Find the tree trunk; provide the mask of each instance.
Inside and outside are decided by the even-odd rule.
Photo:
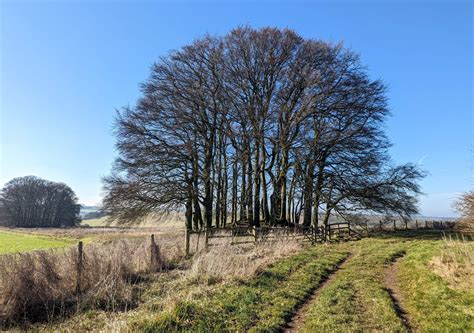
[[[212,174],[213,148],[213,136],[212,134],[209,141],[205,143],[205,158],[203,174],[204,187],[205,191],[204,200],[204,214],[206,227],[210,228],[212,225],[213,205],[212,188],[212,180],[211,178]]]
[[[218,161],[217,169],[215,173],[217,174],[217,181],[216,196],[216,200],[215,219],[216,227],[220,227],[221,217],[221,212],[222,204],[221,200],[222,188],[222,156],[221,152],[222,152],[221,146],[222,144],[221,140],[218,141],[219,149],[215,150],[219,153],[217,157]]]
[[[307,227],[311,225],[312,218],[313,196],[313,189],[314,177],[313,179],[314,173],[315,165],[314,161],[310,161],[307,172],[305,176],[304,195],[303,200],[304,204],[303,221],[303,225]]]
[[[326,205],[326,211],[323,219],[324,233],[324,239],[327,241],[329,238],[329,229],[328,224],[329,226],[329,220],[332,208],[329,207],[329,205]]]
[[[314,226],[316,227],[318,226],[319,218],[319,208],[321,196],[321,191],[323,187],[324,176],[324,166],[323,161],[321,161],[318,166],[318,172],[316,184],[315,189],[315,196],[313,209],[314,221]]]
[[[197,230],[202,228],[203,226],[203,220],[200,206],[199,197],[199,192],[198,169],[198,160],[196,154],[193,159],[192,180],[193,178],[193,194],[192,194],[194,209],[193,221],[194,229]]]
[[[229,185],[228,176],[228,165],[226,151],[225,147],[224,145],[222,154],[224,159],[223,186],[223,192],[221,196],[222,200],[222,219],[221,224],[225,227],[227,223],[228,211],[227,205],[228,195],[228,183]]]
[[[261,179],[262,185],[262,204],[263,216],[266,224],[270,224],[270,214],[268,204],[268,194],[267,196],[268,191],[265,176],[265,171],[263,167],[262,169],[262,175]],[[263,166],[264,168],[264,162],[263,164],[262,162]]]
[[[242,160],[242,174],[241,189],[240,210],[239,218],[241,221],[248,218],[247,213],[246,206],[247,208],[247,190],[246,175],[247,177],[246,161],[243,157]]]
[[[253,222],[252,224],[257,227],[260,227],[260,180],[261,182],[260,173],[260,149],[258,140],[256,140],[255,144],[254,157],[255,161],[254,176],[254,199]]]
[[[247,164],[247,172],[248,170],[247,179],[248,182],[247,187],[247,215],[248,221],[251,225],[253,222],[253,170],[251,158],[251,152],[250,145],[248,145]]]
[[[280,180],[281,187],[280,198],[281,202],[280,207],[280,220],[284,221],[288,219],[286,215],[287,211],[287,182],[288,162],[289,158],[288,157],[288,152],[286,147],[282,147],[282,151],[281,182]]]
[[[238,162],[237,158],[233,161],[232,176],[232,194],[231,215],[231,224],[235,224],[237,220],[237,204],[238,206],[237,200],[238,190],[237,186],[238,186],[237,182],[238,178],[238,172],[237,168]]]

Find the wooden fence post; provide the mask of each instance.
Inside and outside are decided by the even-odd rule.
[[[154,234],[151,234],[150,258],[151,259],[150,264],[150,270],[153,272],[159,270],[161,270],[161,259],[159,246],[157,245],[155,241]]]
[[[408,230],[408,221],[409,220],[405,219],[405,230]]]
[[[208,249],[209,235],[209,228],[206,227],[205,232],[205,247],[206,251]]]
[[[382,232],[383,230],[382,226],[382,222],[383,221],[379,220],[379,231]]]
[[[416,229],[418,229],[418,222],[419,221],[415,220]]]
[[[393,230],[396,231],[396,220],[393,220]]]
[[[190,254],[190,233],[188,228],[186,228],[185,231],[185,254],[186,258],[188,258]]]
[[[155,246],[154,234],[151,234],[151,238],[150,253],[150,267],[151,271],[153,271],[155,266],[156,259],[155,257],[155,253],[154,244]]]
[[[426,219],[425,221],[425,229],[427,229],[428,228],[427,221]]]
[[[258,236],[257,233],[257,227],[255,226],[253,226],[253,233],[254,239],[254,243],[257,243]]]
[[[78,245],[78,252],[77,265],[76,270],[77,268],[76,283],[76,294],[79,295],[82,293],[82,281],[83,261],[83,242],[79,240]]]

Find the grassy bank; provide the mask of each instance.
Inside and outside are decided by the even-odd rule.
[[[441,330],[447,332],[474,332],[474,285],[461,283],[455,287],[450,283],[449,279],[444,278],[432,270],[432,260],[446,251],[442,241],[421,241],[412,244],[405,258],[400,262],[399,271],[399,279],[403,287],[403,292],[406,302],[406,310],[410,315],[414,325],[418,330],[424,332]],[[472,279],[474,267],[471,262],[469,267],[471,276],[466,276],[463,280]],[[474,251],[474,243],[470,242],[469,246],[470,250]],[[461,247],[467,246],[461,242],[456,246]],[[466,257],[458,257],[462,262]],[[465,252],[470,253],[472,257],[473,252]]]

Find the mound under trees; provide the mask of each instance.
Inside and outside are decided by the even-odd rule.
[[[117,148],[119,153],[111,175],[105,179],[105,208],[122,222],[137,220],[153,210],[185,209],[187,229],[196,229],[245,221],[254,226],[299,223],[306,226],[320,224],[327,225],[331,214],[346,215],[362,211],[407,216],[417,212],[416,195],[421,191],[416,181],[424,175],[412,164],[393,166],[388,155],[389,142],[383,130],[384,121],[388,115],[386,88],[382,82],[369,77],[357,54],[338,44],[303,38],[293,31],[267,28],[257,30],[243,26],[222,37],[206,36],[162,58],[152,66],[150,76],[142,85],[142,95],[135,107],[126,107],[119,111],[116,121]]]
[[[70,187],[63,183],[56,183],[33,176],[27,176],[25,177],[15,178],[8,182],[0,192],[0,224],[5,226],[14,227],[50,227],[73,226],[77,225],[80,221],[79,215],[80,209],[77,197]]]

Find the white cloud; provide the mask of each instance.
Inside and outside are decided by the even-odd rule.
[[[418,166],[422,164],[423,162],[429,155],[425,155],[423,156],[418,160],[417,164]]]

